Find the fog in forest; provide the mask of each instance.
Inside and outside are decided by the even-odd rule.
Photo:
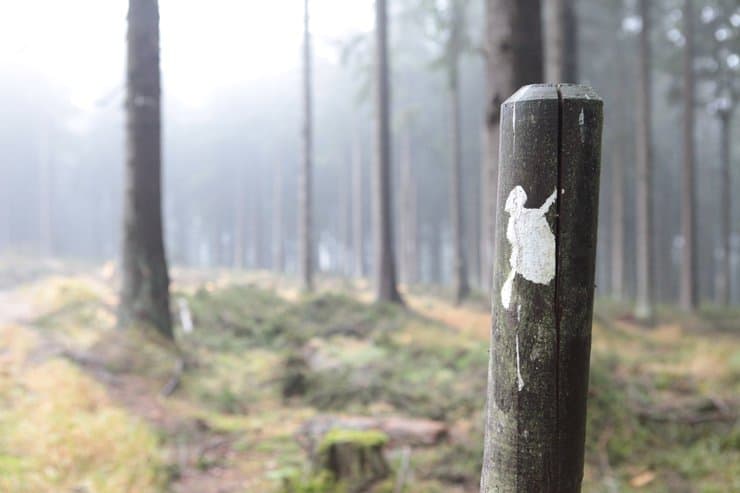
[[[495,250],[494,245],[514,245],[516,215],[542,206],[540,220],[548,235],[567,193],[558,183],[544,194],[532,191],[550,178],[532,172],[523,204],[503,210],[509,191],[497,187],[518,172],[500,146],[528,164],[538,160],[516,147],[516,138],[536,138],[498,127],[508,113],[499,106],[523,84],[567,82],[588,85],[603,102],[600,173],[583,148],[573,154],[599,189],[577,206],[587,239],[590,216],[598,219],[592,284],[589,243],[571,254],[553,235],[552,256],[568,254],[595,290],[582,291],[588,329],[582,397],[589,400],[584,491],[737,491],[740,483],[737,413],[740,295],[740,5],[737,0],[312,0],[65,0],[0,0],[0,286],[1,370],[4,354],[39,328],[59,330],[57,356],[112,392],[111,402],[167,437],[144,462],[158,465],[132,483],[113,475],[107,490],[83,471],[43,460],[47,470],[66,471],[38,480],[33,450],[1,437],[24,421],[0,411],[0,491],[155,492],[470,492],[495,485],[509,484],[482,457],[501,460],[484,442],[486,394],[489,410],[512,403],[486,387],[489,335],[495,336],[489,377],[505,366],[495,355],[511,353],[512,397],[528,391],[540,363],[520,363],[520,333],[500,340],[499,323],[548,324],[546,296],[536,295],[498,319],[513,283],[516,300],[525,300],[524,284],[546,284],[564,273],[560,257],[542,283],[517,270],[517,254]],[[202,411],[142,410],[124,396],[129,380],[112,387],[77,345],[136,322],[150,323],[177,348],[175,377],[158,380],[147,373],[154,394]],[[378,470],[366,471],[373,479],[357,489],[340,464],[322,477],[319,451],[294,438],[326,413],[419,420],[449,438],[434,443],[415,421],[408,444],[383,423],[372,425],[390,437]],[[238,419],[296,423],[283,436]],[[380,45],[380,25],[387,29],[387,94]],[[588,384],[592,293],[595,300],[591,388]],[[0,402],[21,406],[0,376]],[[536,335],[521,335],[522,357],[539,343]],[[24,285],[42,290],[34,302],[13,291]],[[413,392],[427,384],[456,402]],[[569,314],[556,297],[567,291],[556,278],[554,311]],[[724,454],[726,460],[710,467],[700,457]],[[717,337],[718,354],[699,354]],[[29,375],[18,377],[43,395]],[[85,351],[107,355],[95,345],[86,343]],[[559,317],[556,356],[561,357]],[[177,426],[158,416],[172,413]]]

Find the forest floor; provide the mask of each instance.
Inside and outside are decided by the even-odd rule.
[[[317,294],[301,296],[290,281],[264,273],[239,274],[217,271],[173,271],[173,307],[187,306],[195,328],[189,334],[177,326],[177,347],[135,331],[115,331],[114,269],[14,261],[0,264],[0,492],[151,493],[332,492],[324,478],[311,475],[307,447],[316,424],[328,420],[393,419],[407,424],[415,432],[392,436],[385,453],[394,473],[373,492],[450,493],[477,492],[482,450],[482,421],[487,369],[489,324],[488,305],[482,297],[456,308],[441,294],[420,287],[406,293],[408,308],[369,303],[367,285],[324,279]],[[599,302],[595,315],[584,492],[740,492],[740,313],[708,308],[696,317],[681,316],[661,307],[656,328],[638,327],[618,304]],[[398,471],[403,469],[404,487],[399,486]],[[444,434],[424,432],[443,428]]]

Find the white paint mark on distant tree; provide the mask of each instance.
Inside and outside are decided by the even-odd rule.
[[[510,193],[505,204],[505,210],[510,216],[507,227],[506,237],[511,246],[510,264],[511,270],[504,283],[501,290],[501,300],[504,308],[509,309],[511,300],[514,279],[517,273],[530,282],[546,285],[550,283],[555,275],[556,254],[555,239],[545,216],[558,196],[555,190],[541,207],[536,209],[528,209],[524,207],[527,200],[527,194],[521,186],[516,186]]]
[[[178,301],[179,313],[182,327],[184,333],[190,333],[194,331],[194,326],[188,304],[186,298],[179,298]]]

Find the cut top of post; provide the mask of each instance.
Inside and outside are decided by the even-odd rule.
[[[591,100],[601,102],[603,101],[590,86],[575,84],[562,84],[535,84],[524,86],[516,92],[503,103],[504,105],[513,104],[519,102],[538,100],[556,99],[567,100]]]

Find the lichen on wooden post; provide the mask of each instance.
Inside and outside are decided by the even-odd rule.
[[[492,326],[485,445],[480,492],[579,492],[582,478],[594,280],[603,103],[589,87],[559,84],[525,86],[502,105],[497,225],[494,249]]]

